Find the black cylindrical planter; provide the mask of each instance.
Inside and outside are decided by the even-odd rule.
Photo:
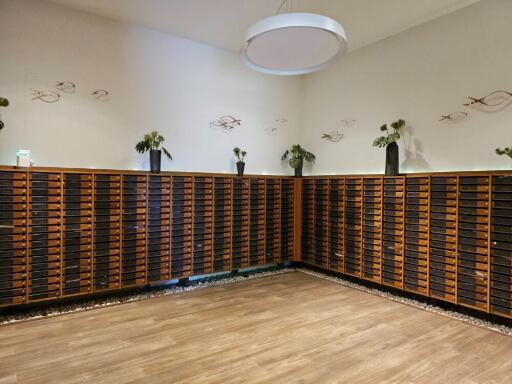
[[[150,167],[151,173],[160,173],[161,167],[161,150],[150,150]]]
[[[245,167],[245,163],[241,161],[240,161],[236,163],[237,169],[237,175],[239,176],[243,176]]]
[[[301,159],[300,158],[299,163],[297,168],[294,168],[295,173],[295,177],[302,177],[303,165],[303,159]]]
[[[385,176],[394,176],[399,175],[399,148],[397,142],[392,142],[386,146],[386,157]]]

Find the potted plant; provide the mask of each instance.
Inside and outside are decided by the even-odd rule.
[[[168,159],[172,160],[172,156],[166,148],[161,145],[165,140],[163,136],[156,131],[152,132],[144,135],[143,140],[136,144],[135,150],[136,149],[138,153],[144,153],[148,151],[150,152],[150,168],[152,173],[159,173],[161,168],[161,153],[163,152]]]
[[[0,107],[5,107],[9,106],[9,102],[8,99],[0,97]],[[0,120],[0,130],[4,128],[4,124],[2,120]]]
[[[405,125],[405,121],[402,118],[390,124],[391,128],[394,130],[390,133],[386,124],[385,124],[380,127],[380,131],[385,132],[385,135],[379,137],[374,140],[373,145],[375,147],[380,147],[378,148],[386,147],[386,156],[385,175],[391,176],[395,176],[399,174],[399,148],[397,142],[400,138],[400,134],[399,132]]]
[[[244,159],[247,154],[247,152],[242,150],[238,147],[234,147],[233,151],[238,160],[236,164],[237,168],[237,175],[239,176],[243,176],[245,167],[245,164]]]
[[[283,155],[281,160],[285,160],[289,157],[289,165],[293,168],[295,172],[295,176],[298,177],[302,176],[302,173],[304,161],[311,163],[313,163],[316,159],[315,155],[300,146],[301,145],[295,144],[297,145],[292,145],[290,149],[285,151]]]
[[[502,149],[500,148],[496,148],[495,152],[499,155],[506,155],[512,158],[512,147],[507,147]]]

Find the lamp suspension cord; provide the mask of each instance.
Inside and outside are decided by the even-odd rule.
[[[286,4],[285,11],[285,13],[291,13],[293,7],[292,0],[283,0],[277,10],[276,15],[279,14],[285,4]]]

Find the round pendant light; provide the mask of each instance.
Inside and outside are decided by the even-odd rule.
[[[286,13],[269,17],[259,21],[248,29],[245,41],[241,48],[241,56],[246,65],[257,71],[269,74],[280,75],[299,75],[314,72],[325,68],[345,53],[347,46],[347,41],[344,29],[337,21],[325,16],[309,13]]]

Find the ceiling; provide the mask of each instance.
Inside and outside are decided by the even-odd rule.
[[[275,14],[282,0],[49,0],[55,3],[120,21],[133,23],[233,51],[238,51],[248,27],[260,19]],[[381,40],[415,26],[474,3],[480,0],[290,0],[293,12],[310,12],[322,14],[340,21],[346,30],[350,50],[354,50]]]

